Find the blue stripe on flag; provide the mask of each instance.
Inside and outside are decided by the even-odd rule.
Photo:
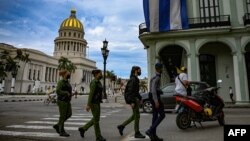
[[[170,0],[159,0],[159,31],[169,31],[170,29]]]
[[[153,11],[150,11],[150,0],[143,0],[143,4],[144,16],[147,28],[147,31],[153,32],[154,31],[150,31],[150,23],[153,23],[158,22],[159,24],[159,32],[163,31],[167,31],[171,30],[170,27],[170,4],[171,6],[170,1],[172,0],[159,0],[159,21],[152,21],[150,18],[150,13]],[[188,18],[187,11],[187,4],[186,0],[180,0],[181,4],[180,9],[181,17],[182,29],[186,29],[189,28]]]
[[[182,24],[182,28],[185,29],[189,28],[188,20],[187,9],[187,5],[186,0],[181,0],[181,14]]]
[[[143,0],[143,4],[144,14],[146,24],[147,30],[148,31],[150,31],[150,15],[149,11],[150,13],[149,8],[149,0]]]

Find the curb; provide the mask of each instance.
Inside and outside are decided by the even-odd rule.
[[[37,101],[42,101],[44,99],[26,99],[22,100],[20,99],[18,100],[5,100],[2,102],[24,102]]]

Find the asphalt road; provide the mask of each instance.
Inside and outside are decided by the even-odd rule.
[[[65,141],[71,140],[78,141],[95,141],[94,131],[93,127],[86,132],[84,140],[81,138],[77,128],[85,124],[91,117],[91,113],[86,112],[83,107],[86,104],[87,96],[78,96],[77,100],[73,97],[72,102],[73,116],[65,123],[66,130],[71,136],[67,138],[59,136],[51,126],[58,121],[58,107],[54,104],[44,105],[42,101],[11,102],[6,102],[0,101],[0,141]],[[176,114],[167,111],[166,117],[158,128],[157,132],[160,137],[164,138],[165,141],[187,141],[185,140],[199,141],[203,140],[208,141],[223,141],[223,127],[219,126],[217,121],[202,123],[204,128],[201,128],[198,123],[196,128],[191,128],[187,130],[179,130],[175,122]],[[133,138],[133,123],[125,128],[124,132],[124,136],[121,137],[118,132],[116,126],[121,123],[131,115],[131,110],[129,106],[117,103],[112,100],[108,103],[103,103],[102,106],[101,128],[103,136],[109,141],[128,141],[139,140]],[[250,108],[224,108],[226,124],[250,124]],[[151,114],[141,113],[140,128],[141,132],[144,134],[149,127],[151,122]],[[148,136],[144,141],[149,141]]]

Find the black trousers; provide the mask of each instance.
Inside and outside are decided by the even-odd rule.
[[[153,108],[152,123],[152,124],[149,130],[152,134],[156,135],[156,130],[158,126],[162,121],[165,117],[164,106],[162,102],[160,101],[162,100],[158,100],[159,102],[159,106],[158,110],[155,106],[155,104],[153,100],[151,101]]]

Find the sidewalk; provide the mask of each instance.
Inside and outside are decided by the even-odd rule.
[[[7,95],[1,94],[0,97],[0,102],[20,102],[37,101],[43,101],[46,96],[47,98],[47,95]],[[108,100],[103,100],[102,107],[124,107],[122,106],[126,105],[124,98],[122,95],[116,95],[112,96],[108,96]],[[225,108],[250,108],[250,103],[235,103],[235,104],[230,102],[226,102],[225,104]]]
[[[0,97],[0,102],[20,102],[35,101],[41,101],[47,96],[45,95],[7,95],[1,94]]]
[[[21,102],[38,101],[42,101],[48,96],[46,95],[9,95],[1,94],[0,97],[0,102]],[[108,96],[108,100],[103,100],[103,103],[100,105],[103,107],[123,107],[125,104],[124,100],[122,99],[123,97],[115,95],[116,96]],[[80,97],[82,96],[83,97],[88,95],[80,95],[77,97],[81,96]],[[121,98],[121,100],[118,100],[117,97],[121,97],[119,99]],[[74,97],[73,98],[74,100]]]

